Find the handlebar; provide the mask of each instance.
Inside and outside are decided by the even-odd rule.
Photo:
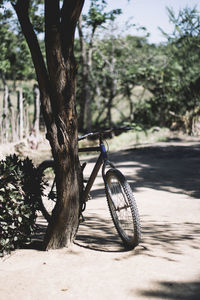
[[[79,137],[78,136],[78,141],[85,139],[88,137],[93,136],[97,136],[101,137],[104,134],[110,133],[116,131],[124,131],[133,129],[133,127],[129,126],[125,126],[123,127],[115,128],[107,129],[103,131],[95,132],[91,132]]]

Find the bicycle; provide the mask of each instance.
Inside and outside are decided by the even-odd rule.
[[[79,138],[79,141],[94,136],[98,136],[99,146],[95,147],[89,147],[79,148],[79,152],[100,152],[99,156],[88,180],[83,181],[87,183],[83,190],[82,203],[82,212],[85,210],[90,191],[101,167],[102,167],[102,175],[104,183],[106,196],[109,209],[114,225],[125,247],[125,248],[132,249],[138,245],[140,241],[141,233],[139,215],[135,199],[130,186],[124,176],[108,159],[106,148],[103,142],[103,135],[110,133],[114,130],[112,129],[101,132],[89,133],[84,135]],[[41,212],[48,222],[51,218],[51,214],[56,202],[56,191],[54,169],[54,164],[53,160],[46,160],[39,165],[38,169],[41,179],[46,176],[48,183],[46,191],[40,199],[40,203],[39,204]],[[86,161],[82,166],[82,173],[86,163]]]

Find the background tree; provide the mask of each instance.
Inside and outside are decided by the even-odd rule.
[[[174,25],[174,31],[172,35],[168,37],[169,40],[172,44],[171,50],[172,54],[172,57],[176,58],[177,64],[179,64],[179,82],[177,79],[178,85],[178,97],[177,102],[179,104],[175,113],[180,115],[185,127],[186,132],[191,135],[192,131],[192,121],[194,117],[200,113],[200,78],[199,74],[200,62],[200,54],[198,49],[200,44],[200,17],[199,13],[196,8],[187,8],[180,10],[176,17],[173,10],[168,9],[170,20]]]
[[[144,68],[149,62],[150,56],[152,55],[151,46],[148,45],[145,37],[122,36],[112,30],[112,34],[108,28],[104,38],[96,42],[93,55],[93,71],[95,79],[95,83],[98,92],[94,95],[95,103],[93,104],[95,113],[93,117],[95,126],[109,126],[118,125],[115,123],[131,122],[133,121],[134,109],[141,104],[135,100],[133,104],[134,92],[133,90],[144,83],[143,76]],[[117,114],[122,116],[116,120],[115,116]],[[125,111],[121,107],[126,107]],[[138,99],[141,98],[137,96]]]
[[[111,20],[113,21],[117,15],[121,14],[121,10],[117,9],[107,12],[105,10],[107,5],[107,1],[97,0],[91,0],[89,10],[87,15],[80,16],[78,24],[79,40],[80,44],[81,58],[81,68],[80,72],[82,85],[81,86],[81,91],[79,97],[80,101],[79,118],[79,129],[82,131],[91,131],[92,121],[92,100],[94,99],[97,88],[96,87],[96,82],[93,69],[93,57],[95,38],[96,31],[100,28],[105,27],[107,22]]]
[[[13,19],[13,15],[11,10],[6,10],[2,13],[0,13],[0,52],[1,56],[0,61],[0,68],[1,72],[3,72],[5,79],[9,79],[14,81],[14,87],[16,79],[30,79],[35,78],[34,72],[33,65],[29,49],[20,29],[15,23]]]
[[[149,87],[154,95],[150,103],[154,106],[156,112],[158,106],[162,112],[160,115],[163,121],[163,125],[170,126],[174,120],[180,121],[188,134],[191,134],[192,126],[192,117],[199,113],[200,90],[199,86],[200,80],[199,76],[200,60],[200,56],[198,46],[200,43],[200,19],[199,14],[195,8],[192,9],[187,8],[180,10],[177,17],[172,10],[168,8],[168,12],[170,20],[174,25],[174,30],[171,35],[164,33],[168,40],[167,45],[160,48],[160,56],[163,61],[162,65],[158,69],[154,64],[154,69],[152,69],[147,72],[149,77]]]

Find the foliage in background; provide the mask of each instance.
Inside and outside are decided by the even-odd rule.
[[[116,29],[115,18],[121,13],[121,9],[106,11],[107,1],[98,0],[98,1],[91,0],[88,15],[83,15],[82,26],[86,54],[84,64],[81,55],[80,37],[76,39],[75,45],[77,62],[79,66],[78,70],[77,91],[77,108],[79,120],[80,130],[93,129],[120,125],[127,121],[138,123],[147,128],[154,126],[165,126],[171,128],[184,129],[188,134],[192,134],[193,119],[200,116],[200,78],[199,74],[200,64],[200,15],[196,8],[185,7],[176,15],[172,9],[167,9],[169,20],[174,26],[174,31],[170,34],[161,30],[166,38],[166,43],[155,45],[148,43],[147,34],[139,37],[127,35]],[[20,79],[27,80],[35,77],[29,51],[19,28],[13,21],[11,11],[4,11],[0,16],[0,70],[4,72],[7,79]],[[37,34],[43,33],[41,6],[42,0],[31,0],[31,19],[34,24],[34,29]],[[138,87],[142,88],[140,94],[134,92]],[[44,53],[43,41],[39,40]],[[83,124],[84,118],[89,125]],[[83,67],[86,72],[83,77]],[[29,103],[33,100],[29,96]]]
[[[98,94],[99,86],[97,82],[95,74],[94,59],[93,54],[97,49],[96,45],[97,37],[101,30],[105,30],[108,26],[109,22],[113,22],[120,13],[121,15],[121,10],[119,9],[112,10],[108,12],[106,10],[107,5],[107,1],[99,0],[91,0],[89,10],[87,15],[80,16],[78,25],[79,41],[80,48],[79,50],[80,54],[79,59],[80,63],[79,74],[78,82],[80,87],[77,99],[79,104],[79,117],[78,115],[79,130],[82,132],[87,131],[91,131],[93,118],[92,117],[94,110],[95,98],[95,94]]]
[[[0,70],[4,75],[6,79],[17,80],[26,80],[35,79],[35,74],[31,57],[29,49],[19,26],[16,22],[13,16],[13,12],[11,8],[2,8],[0,12]],[[39,22],[40,18],[36,16],[32,13],[33,18],[38,21],[38,25],[34,27],[38,28],[40,23]],[[39,9],[35,8],[35,12]]]
[[[36,211],[38,208],[38,197],[40,197],[42,188],[37,174],[37,170],[30,159],[20,160],[17,155],[6,156],[6,159],[0,162],[0,256],[5,254],[31,240],[31,235],[34,231],[36,227]]]
[[[152,92],[153,96],[148,103],[149,104],[149,108],[154,114],[154,119],[156,123],[152,124],[152,120],[149,120],[152,125],[167,126],[170,127],[174,122],[179,124],[188,134],[192,134],[192,122],[194,117],[200,113],[200,77],[199,73],[200,65],[200,54],[199,50],[200,42],[200,19],[199,12],[194,8],[192,9],[187,8],[180,10],[177,17],[172,10],[168,9],[169,18],[174,26],[174,30],[172,34],[168,34],[164,33],[168,40],[167,45],[161,45],[158,49],[158,58],[160,58],[160,63],[148,65],[145,71],[146,83],[146,87]]]
[[[8,19],[10,14],[8,13],[4,14],[0,12],[0,72],[7,72],[7,71],[10,67],[10,63],[7,56],[7,53],[11,51],[12,47],[12,41],[14,37],[14,35],[10,29],[9,31],[9,25],[7,19]]]

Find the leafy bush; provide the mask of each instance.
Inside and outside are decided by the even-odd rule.
[[[37,174],[37,170],[30,159],[21,160],[15,154],[10,156],[7,156],[5,160],[0,161],[0,257],[5,254],[31,240],[31,235],[36,227],[36,211],[38,208],[38,197],[40,197],[41,189],[40,182]]]

